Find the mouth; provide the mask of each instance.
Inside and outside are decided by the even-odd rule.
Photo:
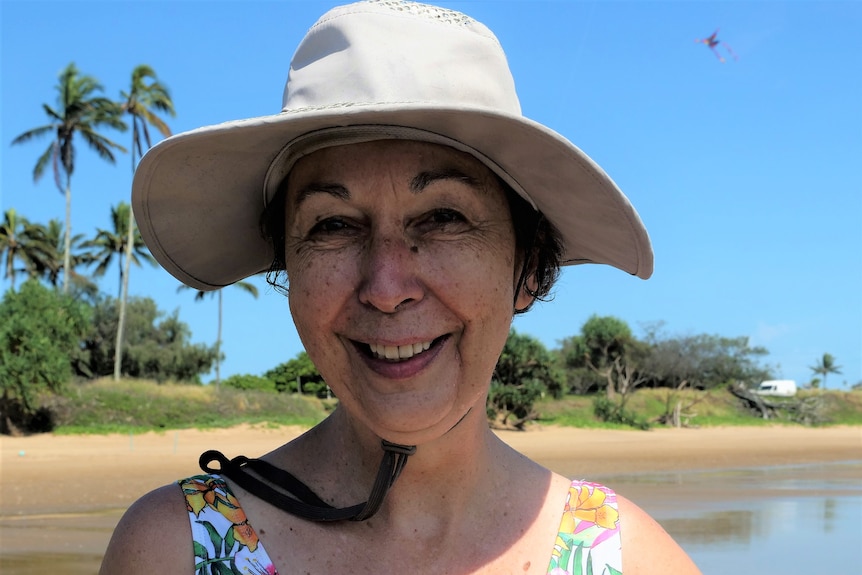
[[[398,346],[393,346],[373,343],[367,344],[357,342],[357,346],[363,354],[374,359],[383,360],[394,363],[406,361],[415,357],[429,350],[440,343],[447,336],[442,336],[433,340]]]

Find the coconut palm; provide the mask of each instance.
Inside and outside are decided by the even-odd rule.
[[[38,245],[39,253],[30,276],[44,279],[56,288],[61,272],[64,278],[68,277],[70,284],[80,291],[93,295],[98,291],[96,284],[86,275],[77,272],[77,268],[91,264],[93,259],[92,254],[84,248],[84,234],[75,234],[69,240],[70,249],[68,274],[66,271],[63,252],[66,241],[63,225],[57,218],[49,220],[47,227],[40,224],[35,225],[35,233],[39,239]]]
[[[39,225],[30,223],[26,218],[17,214],[16,209],[10,208],[4,214],[4,218],[0,226],[0,262],[3,262],[4,277],[11,281],[11,287],[14,291],[17,272],[25,272],[30,276],[37,275],[48,247],[44,241],[44,235]],[[15,267],[19,264],[24,267]]]
[[[814,373],[823,377],[822,384],[823,382],[823,389],[826,389],[826,381],[827,375],[831,373],[836,374],[841,374],[841,366],[835,365],[835,357],[828,353],[824,353],[818,364],[809,367]]]
[[[111,217],[112,229],[97,228],[97,232],[94,238],[83,243],[81,247],[93,250],[90,254],[90,264],[97,264],[93,273],[94,277],[102,277],[115,259],[119,262],[118,300],[121,296],[126,267],[125,262],[129,220],[130,206],[127,202],[120,202],[117,206],[111,207]],[[143,260],[154,266],[157,262],[149,253],[138,230],[135,228],[133,235],[133,249],[131,253],[131,262],[140,268]]]
[[[74,63],[70,63],[60,74],[56,87],[59,105],[55,108],[43,103],[43,108],[49,119],[49,123],[22,133],[13,140],[12,144],[22,144],[34,138],[54,133],[53,139],[46,150],[38,159],[33,171],[34,181],[39,181],[50,161],[53,167],[55,182],[60,192],[64,194],[66,206],[63,253],[64,257],[63,270],[71,272],[71,180],[75,166],[74,134],[79,134],[90,148],[97,152],[100,157],[110,162],[115,163],[114,150],[127,151],[123,147],[96,131],[104,126],[123,131],[127,129],[118,104],[107,98],[94,95],[103,89],[93,76],[81,75]],[[68,292],[69,274],[64,272],[63,291]]]
[[[138,161],[152,144],[148,126],[154,126],[165,138],[172,134],[166,123],[158,116],[157,112],[175,115],[173,104],[167,87],[159,81],[153,69],[147,65],[139,65],[133,69],[130,90],[121,92],[123,101],[120,105],[123,112],[131,117],[132,129],[132,173],[134,173]],[[119,380],[122,361],[122,344],[124,331],[130,266],[135,248],[136,229],[133,210],[129,209],[127,216],[125,254],[121,275],[120,304],[115,350],[114,379]]]
[[[216,364],[215,362],[216,374],[215,383],[218,388],[220,381],[220,369],[223,311],[223,297],[222,292],[224,288],[213,291],[208,291],[196,290],[195,301],[201,301],[208,296],[218,294],[218,315],[216,347]],[[248,282],[243,281],[239,281],[231,285],[238,287],[255,297],[253,298],[258,298],[258,290],[256,286]],[[180,285],[177,291],[195,289],[185,285]]]

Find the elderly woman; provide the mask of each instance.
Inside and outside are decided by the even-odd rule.
[[[309,31],[293,57],[281,114],[204,128],[165,140],[144,158],[135,177],[133,199],[142,234],[158,261],[180,280],[197,289],[215,289],[263,271],[288,294],[291,315],[306,350],[340,402],[330,417],[303,435],[257,460],[205,452],[201,463],[207,473],[155,490],[130,508],[118,526],[102,565],[102,574],[349,573],[556,573],[695,574],[698,570],[670,537],[638,507],[605,487],[556,475],[513,450],[488,429],[485,402],[494,368],[515,315],[549,292],[562,263],[603,262],[646,279],[652,271],[649,239],[633,207],[602,170],[562,136],[522,116],[504,53],[491,31],[463,14],[431,6],[393,1],[356,3],[329,11]]]

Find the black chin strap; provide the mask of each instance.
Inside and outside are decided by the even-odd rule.
[[[290,473],[261,460],[239,456],[230,460],[219,451],[211,450],[202,454],[199,461],[200,466],[204,471],[225,476],[250,493],[288,513],[311,521],[326,522],[347,520],[362,521],[374,515],[379,509],[387,493],[403,469],[409,456],[415,453],[417,447],[396,444],[381,440],[384,454],[371,492],[366,502],[343,508],[336,508],[321,499],[303,483]],[[219,463],[218,469],[209,465],[214,461]],[[276,490],[272,485],[278,485],[283,491]],[[263,478],[265,482],[255,476]]]

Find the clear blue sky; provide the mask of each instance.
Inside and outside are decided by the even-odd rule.
[[[752,344],[766,346],[776,376],[806,383],[812,374],[809,368],[827,351],[835,356],[844,374],[829,376],[829,388],[862,381],[862,3],[852,1],[487,2],[443,2],[484,22],[496,32],[508,54],[525,114],[560,131],[602,165],[632,199],[650,231],[656,254],[656,274],[646,282],[605,266],[566,268],[553,301],[516,320],[515,328],[540,338],[550,348],[576,332],[591,314],[614,315],[628,322],[638,336],[644,323],[663,321],[668,335],[708,334],[749,337]],[[118,97],[136,64],[150,64],[170,89],[178,115],[169,122],[174,132],[229,120],[278,112],[290,57],[306,29],[333,3],[312,1],[144,1],[60,2],[0,0],[2,50],[0,96],[1,211],[12,208],[37,223],[63,217],[64,203],[49,176],[34,185],[30,172],[48,140],[11,147],[13,137],[47,121],[41,103],[54,104],[56,76],[70,61],[102,82],[107,96]],[[256,279],[262,290],[258,301],[239,289],[225,289],[223,376],[239,373],[260,374],[301,351],[284,299]],[[110,206],[128,198],[132,174],[128,154],[111,167],[79,142],[73,186],[73,232],[92,236],[97,226],[109,227]],[[154,298],[165,312],[177,309],[198,342],[214,343],[216,332],[216,299],[193,302],[193,292],[176,293],[178,282],[161,269],[132,269],[131,293]],[[740,58],[723,64],[696,40],[720,28],[720,36]],[[117,269],[105,276],[102,290],[116,295]],[[128,134],[115,135],[128,148]],[[0,278],[0,291],[10,283]]]

